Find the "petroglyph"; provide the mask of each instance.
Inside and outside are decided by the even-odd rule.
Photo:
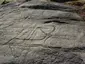
[[[71,11],[71,12],[60,10],[61,9],[55,10],[50,9],[52,8],[46,9],[32,9],[27,7],[23,8],[17,5],[8,4],[8,6],[4,6],[0,8],[0,64],[8,64],[12,63],[17,64],[49,64],[47,63],[52,64],[84,64],[85,59],[82,54],[84,54],[85,52],[85,32],[85,23],[77,13]],[[30,6],[32,5],[30,4],[35,5],[37,4],[33,3],[34,1],[32,2],[27,2],[21,5],[21,6],[24,5]],[[43,3],[39,2],[35,2],[41,4]],[[47,7],[45,4],[44,7]],[[53,21],[54,20],[56,21]],[[5,61],[2,61],[3,60]]]

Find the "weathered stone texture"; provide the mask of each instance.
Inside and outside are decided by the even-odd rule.
[[[75,10],[74,9],[73,7],[65,6],[59,6],[63,8],[59,8],[58,3],[56,3],[56,5],[52,3],[52,5],[50,7],[46,5],[44,5],[41,2],[37,2],[37,4],[36,4],[32,2],[28,2],[20,5],[10,4],[9,4],[6,6],[1,6],[0,11],[0,64],[84,64],[85,58],[84,51],[85,53],[85,23],[81,17],[76,13],[71,11],[71,9]],[[54,6],[57,6],[58,9],[54,10],[55,9],[50,9]],[[38,8],[36,10],[35,7],[38,4],[40,5],[36,7]],[[39,8],[38,7],[41,7],[41,9]],[[44,6],[42,8],[42,5]],[[67,8],[69,7],[69,9]],[[44,10],[43,8],[44,7]]]

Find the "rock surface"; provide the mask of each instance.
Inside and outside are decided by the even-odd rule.
[[[85,21],[83,21],[82,17],[81,17],[76,13],[74,12],[75,8],[73,7],[72,7],[57,3],[53,3],[53,1],[51,4],[47,3],[39,2],[36,0],[34,1],[29,1],[25,3],[18,5],[15,4],[17,3],[11,3],[4,5],[0,7],[0,64],[85,64]]]

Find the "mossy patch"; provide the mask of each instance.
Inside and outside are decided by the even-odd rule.
[[[1,0],[0,0],[0,4],[1,4],[5,1],[6,3],[11,2],[16,0]]]

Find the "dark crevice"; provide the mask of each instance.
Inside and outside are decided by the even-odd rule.
[[[60,19],[60,17],[52,16],[47,18],[42,18],[45,19]]]
[[[49,21],[45,21],[44,24],[47,23],[56,22],[54,23],[65,24],[69,24],[66,22],[62,22],[58,20],[51,20]]]
[[[79,19],[67,17],[63,17],[51,16],[52,17],[44,18],[42,19],[57,19],[55,20],[59,19],[63,20],[62,19],[70,20],[79,21],[83,19]]]
[[[21,6],[21,8],[26,8],[35,9],[39,9],[43,10],[41,9],[46,10],[57,10],[66,11],[70,11],[71,12],[75,10],[73,9],[72,8],[63,6],[51,4],[42,4],[44,5],[40,4],[42,5],[38,5],[26,6]]]
[[[85,52],[85,47],[74,47],[68,48],[56,47],[48,46],[48,48],[50,48],[63,51],[66,52]]]
[[[5,0],[0,4],[3,5],[9,3],[9,1]]]
[[[52,0],[50,1],[62,3],[70,1],[77,1],[75,0]]]

